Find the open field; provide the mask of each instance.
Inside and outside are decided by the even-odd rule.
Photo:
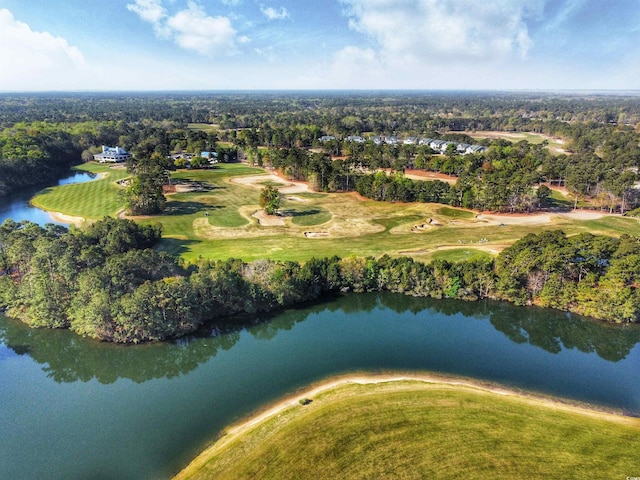
[[[635,452],[640,445],[640,420],[575,406],[549,399],[470,382],[423,375],[392,376],[386,375],[335,379],[286,399],[241,424],[228,428],[220,439],[193,461],[176,479],[256,479],[267,478],[290,479],[306,478],[323,479],[387,478],[391,479],[434,478],[624,478],[640,474]]]
[[[565,144],[563,140],[559,138],[552,137],[542,134],[527,132],[512,132],[490,131],[475,131],[468,134],[473,138],[477,140],[488,138],[492,139],[501,138],[515,143],[520,141],[525,140],[531,144],[541,144],[546,140],[548,143],[548,148],[553,152],[557,154],[563,153],[567,153],[565,149]]]
[[[262,258],[303,261],[313,257],[358,255],[356,256],[408,255],[420,260],[436,258],[454,260],[495,254],[527,233],[537,233],[542,230],[560,228],[568,234],[590,232],[618,236],[624,233],[640,234],[640,223],[635,219],[584,211],[561,213],[546,212],[538,215],[491,215],[435,204],[407,204],[378,202],[360,197],[355,193],[330,194],[309,192],[306,184],[283,179],[264,170],[240,164],[222,164],[216,169],[172,172],[172,180],[177,192],[168,196],[167,207],[163,215],[135,219],[143,223],[163,223],[163,238],[160,248],[189,260],[200,257],[218,259],[233,257],[251,260]],[[102,179],[91,182],[48,189],[34,199],[34,203],[48,210],[89,220],[99,219],[106,215],[117,215],[123,206],[115,181],[127,175],[125,170],[97,164],[87,164],[79,168],[107,175]],[[271,185],[280,185],[282,194],[280,216],[266,216],[259,207],[259,195],[266,182]]]

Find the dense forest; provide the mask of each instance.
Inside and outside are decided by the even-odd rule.
[[[265,312],[302,302],[314,300],[331,291],[390,291],[414,296],[471,300],[490,298],[507,300],[520,305],[535,304],[579,313],[617,323],[636,322],[640,319],[640,296],[637,277],[640,270],[640,238],[625,236],[619,239],[583,234],[568,238],[558,231],[526,236],[506,249],[494,260],[478,260],[454,263],[438,260],[425,264],[406,258],[362,258],[354,257],[313,259],[305,263],[264,260],[247,263],[236,259],[187,265],[170,256],[151,249],[160,236],[160,227],[140,226],[129,220],[106,218],[82,230],[7,220],[0,227],[0,305],[7,309],[7,314],[35,327],[68,328],[82,335],[113,342],[136,343],[182,336],[205,324],[212,326],[235,314]]]

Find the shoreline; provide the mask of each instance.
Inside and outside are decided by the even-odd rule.
[[[344,385],[354,384],[361,385],[372,385],[386,383],[403,383],[410,382],[419,383],[426,388],[450,388],[454,390],[472,392],[482,395],[494,395],[515,398],[528,404],[568,413],[581,415],[622,424],[640,425],[640,418],[630,415],[626,415],[623,411],[562,397],[556,397],[538,392],[518,389],[471,378],[427,372],[400,372],[379,373],[357,372],[329,377],[300,388],[273,402],[268,403],[236,422],[222,429],[216,438],[177,473],[173,478],[178,479],[186,470],[207,462],[211,452],[220,448],[268,420],[291,407],[301,406],[301,399],[312,399],[317,395]]]

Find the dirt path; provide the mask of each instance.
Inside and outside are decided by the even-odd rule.
[[[420,170],[411,169],[407,169],[404,173],[405,177],[414,180],[426,181],[431,180],[438,180],[454,185],[456,184],[458,178],[457,177],[435,172]]]

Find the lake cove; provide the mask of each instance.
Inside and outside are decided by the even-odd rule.
[[[159,479],[172,477],[230,425],[273,402],[325,378],[354,372],[432,372],[470,379],[606,407],[632,415],[640,415],[640,384],[637,380],[637,367],[640,363],[640,328],[607,325],[564,313],[492,302],[463,302],[417,298],[391,294],[350,294],[316,305],[288,310],[268,318],[252,319],[250,327],[229,327],[212,335],[188,338],[173,343],[141,345],[132,348],[86,340],[68,331],[33,329],[10,319],[0,318],[0,401],[4,407],[0,410],[0,478],[24,479],[111,478]]]
[[[18,223],[23,220],[27,220],[42,225],[48,223],[52,223],[62,225],[67,225],[69,223],[52,218],[52,214],[30,204],[30,201],[36,193],[47,191],[42,189],[46,186],[39,186],[37,187],[23,189],[22,191],[11,194],[5,197],[0,198],[0,224],[9,217]],[[96,179],[96,175],[91,173],[80,171],[73,171],[56,182],[58,186],[89,182]]]

